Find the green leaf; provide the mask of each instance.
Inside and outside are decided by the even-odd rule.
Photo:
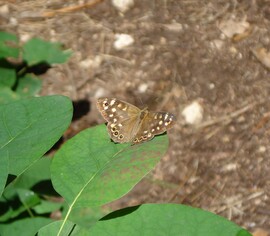
[[[60,43],[53,43],[41,40],[42,39],[35,38],[30,40],[23,46],[24,53],[22,58],[31,66],[35,64],[38,64],[42,62],[44,63],[45,62],[49,64],[59,63],[63,63],[67,61],[71,54],[71,51],[62,51]]]
[[[57,221],[45,226],[38,231],[38,236],[46,236],[50,235],[65,236],[70,235],[70,231],[71,233],[74,227],[74,224],[71,222],[67,221],[62,230],[60,234],[57,234],[62,224],[63,226],[63,221]],[[74,231],[73,232],[74,234]]]
[[[168,139],[166,135],[156,137],[152,141],[137,145],[123,144],[116,144],[110,141],[105,125],[101,125],[85,130],[66,142],[58,152],[54,156],[51,167],[52,181],[55,190],[64,197],[70,207],[63,223],[63,225],[74,208],[99,206],[112,201],[122,196],[132,189],[149,171],[151,171],[165,153],[168,146]]]
[[[8,176],[9,162],[8,152],[6,152],[0,151],[0,196],[2,195],[7,179]]]
[[[31,207],[32,207],[36,205],[40,202],[40,198],[32,191],[27,189],[17,189],[17,192],[20,200],[28,211]]]
[[[146,204],[140,206],[123,209],[112,213],[101,220],[91,228],[90,228],[87,235],[95,235],[104,236],[108,235],[127,236],[125,235],[134,236],[140,235],[155,236],[163,235],[170,236],[181,235],[196,236],[250,236],[252,235],[245,230],[224,218],[209,212],[187,206],[175,204]]]
[[[112,201],[122,196],[132,189],[134,185],[138,183],[149,171],[153,169],[160,159],[166,152],[168,145],[168,140],[166,135],[156,137],[150,142],[132,146],[129,144],[116,144],[110,141],[105,124],[86,130],[77,135],[66,143],[55,155],[53,159],[51,169],[53,185],[57,192],[63,196],[70,206],[77,207],[82,207],[99,206]]]
[[[14,92],[8,87],[0,87],[0,105],[6,104],[12,102],[13,102],[20,99],[20,96]]]
[[[2,214],[0,217],[0,222],[5,222],[12,218],[13,214],[13,209],[10,207],[8,207],[8,208],[4,213],[3,208],[2,210],[1,208],[2,213],[1,211]],[[1,229],[1,225],[0,227]]]
[[[19,176],[11,183],[5,188],[4,195],[5,199],[12,200],[17,194],[17,189],[28,189],[32,188],[35,184],[37,184],[42,181],[49,180],[50,180],[50,168],[51,158],[44,157],[38,160],[32,165],[23,173]],[[46,188],[46,190],[50,190],[48,189]]]
[[[20,220],[14,222],[9,224],[0,224],[0,235],[3,236],[11,236],[15,235],[24,236],[34,236],[39,229],[44,226],[52,222],[52,220],[48,218],[36,217],[34,218],[27,218]]]
[[[18,58],[19,54],[18,40],[16,36],[12,34],[10,34],[6,32],[0,32],[0,59],[9,57]]]
[[[28,74],[23,77],[19,78],[18,83],[18,85],[16,89],[16,93],[17,93],[23,97],[28,97],[36,95],[40,90],[42,85],[42,81],[37,77],[33,76],[29,74]]]
[[[10,87],[10,88],[14,85],[16,78],[16,73],[15,69],[12,68],[2,67],[2,62],[0,62],[0,88],[3,87]]]
[[[75,223],[80,226],[88,228],[95,224],[95,223],[105,215],[109,213],[109,209],[104,209],[101,207],[91,207],[93,208],[86,207],[83,207],[79,208],[74,208],[71,213],[69,217],[69,220]]]
[[[13,182],[14,187],[18,188],[22,188],[29,189],[33,187],[36,184],[42,181],[46,180],[50,180],[50,170],[51,158],[43,157],[37,161],[31,166],[22,174],[18,177],[14,183]]]
[[[17,217],[23,213],[27,211],[28,211],[28,216],[29,214],[29,208],[27,208],[27,207],[23,205],[19,205],[18,207],[14,206],[9,206],[9,207],[6,212],[3,213],[0,218],[0,222],[5,222],[13,219]],[[10,202],[5,203],[8,205],[9,203]]]
[[[9,173],[16,175],[20,174],[23,172],[53,146],[53,145],[61,136],[71,122],[72,110],[72,106],[71,102],[67,97],[59,96],[48,96],[44,97],[26,99],[0,106],[0,150],[5,151],[9,153]]]
[[[63,205],[63,203],[59,202],[54,202],[46,201],[42,200],[40,204],[35,206],[34,208],[33,206],[33,210],[38,214],[41,214],[50,213],[54,211],[59,210]]]

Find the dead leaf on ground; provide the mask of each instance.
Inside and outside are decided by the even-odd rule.
[[[233,41],[239,41],[249,36],[252,31],[252,28],[249,22],[247,22],[245,18],[242,20],[230,19],[221,21],[218,25],[218,27],[223,34],[227,37],[231,39],[233,39]]]

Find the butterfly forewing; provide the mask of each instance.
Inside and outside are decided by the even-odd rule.
[[[174,115],[171,114],[166,112],[148,112],[148,113],[144,118],[141,123],[140,129],[139,130],[135,136],[133,140],[134,144],[147,141],[151,139],[156,135],[161,134],[168,130],[175,123],[175,119]]]
[[[108,121],[107,128],[111,138],[115,142],[123,143],[126,142],[130,142],[136,133],[138,129],[139,120],[138,119],[141,110],[135,106],[126,102],[113,98],[102,98],[97,100],[97,106],[102,115],[104,119]]]

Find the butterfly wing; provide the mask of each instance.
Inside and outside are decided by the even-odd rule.
[[[142,120],[138,131],[133,140],[132,139],[133,144],[135,144],[147,141],[151,139],[156,135],[164,133],[166,131],[172,127],[176,120],[173,114],[172,114],[165,112],[148,112]]]
[[[138,131],[139,127],[141,110],[135,106],[126,102],[119,100],[115,98],[100,98],[97,102],[97,106],[103,117],[108,122],[107,127],[109,134],[112,140],[119,143],[130,142]]]

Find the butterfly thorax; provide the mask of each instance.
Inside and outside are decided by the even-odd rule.
[[[141,110],[135,114],[134,115],[133,119],[134,119],[133,125],[130,131],[129,135],[128,135],[131,140],[133,139],[140,129],[143,122],[147,116],[149,112],[147,109],[147,107],[145,107],[145,108]]]
[[[145,108],[141,110],[140,114],[140,118],[139,116],[140,120],[142,120],[146,117],[149,112],[147,109],[148,109],[146,106]]]

